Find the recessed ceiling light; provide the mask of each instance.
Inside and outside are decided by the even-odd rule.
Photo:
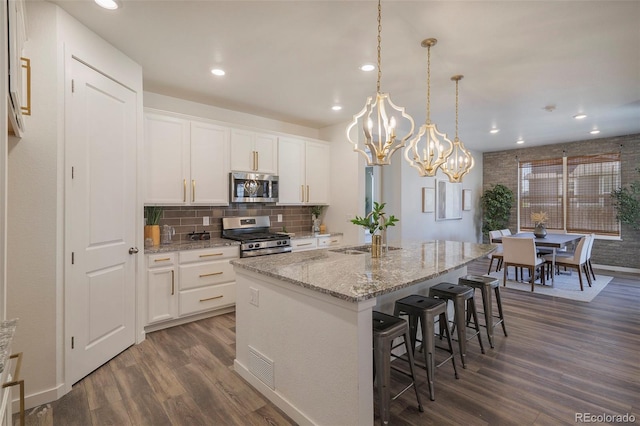
[[[110,10],[114,10],[118,8],[118,3],[115,2],[117,1],[111,0],[94,0],[96,4],[97,4],[101,7]]]
[[[524,142],[524,140],[522,139],[520,139],[515,142],[518,144],[523,144]]]
[[[597,129],[594,129],[590,131],[590,134],[595,135],[595,134],[599,134],[601,132]]]
[[[492,128],[490,131],[491,134],[495,134],[499,132],[501,130],[497,128]]]
[[[574,115],[573,118],[578,120],[583,119],[587,117],[587,115],[583,113],[579,113],[581,114]]]
[[[211,73],[217,76],[223,76],[225,75],[225,71],[221,69],[215,68],[211,70]]]
[[[332,105],[332,110],[334,111],[338,111],[342,109],[342,106],[338,105],[334,105],[333,107]]]
[[[365,64],[360,67],[361,70],[366,72],[373,71],[376,67],[372,64]]]

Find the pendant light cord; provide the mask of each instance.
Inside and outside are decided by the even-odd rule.
[[[426,123],[428,126],[431,122],[430,121],[430,51],[431,47],[430,44],[427,48],[427,100],[426,111],[427,109]]]
[[[377,78],[377,93],[380,93],[381,69],[381,0],[378,0],[378,13],[377,20],[378,24],[377,43],[377,65],[378,69]]]

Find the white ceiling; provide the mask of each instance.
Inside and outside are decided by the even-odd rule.
[[[640,1],[382,1],[382,92],[389,92],[394,103],[405,107],[419,127],[426,119],[426,50],[419,45],[424,38],[434,37],[439,40],[431,52],[431,120],[452,139],[455,135],[455,85],[449,78],[456,73],[466,76],[460,83],[459,137],[470,148],[482,152],[640,133]],[[349,122],[376,90],[376,72],[364,73],[358,69],[363,62],[376,63],[377,1],[257,1],[119,0],[121,7],[115,11],[102,10],[91,0],[55,0],[60,7],[143,66],[145,90],[316,128]],[[215,66],[227,70],[225,77],[214,77],[209,70]],[[589,116],[580,122],[571,116],[583,111]],[[488,134],[493,125],[501,129],[496,135]],[[330,107],[336,103],[344,107],[336,113]],[[595,127],[602,132],[595,137],[588,133]],[[525,145],[515,145],[517,138],[524,138]]]

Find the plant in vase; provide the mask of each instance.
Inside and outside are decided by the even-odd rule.
[[[145,206],[144,211],[146,220],[145,224],[144,233],[145,241],[147,238],[151,238],[154,246],[160,245],[160,231],[159,222],[163,212],[163,208],[159,206]]]
[[[546,221],[549,219],[546,212],[536,212],[531,214],[531,220],[535,223],[534,234],[537,238],[544,238],[547,233],[545,225]]]
[[[356,225],[361,226],[369,231],[372,236],[372,256],[377,258],[380,254],[382,246],[382,235],[378,232],[386,233],[386,229],[390,226],[395,226],[395,223],[399,221],[394,215],[390,215],[388,218],[384,212],[385,203],[379,203],[374,201],[374,206],[371,212],[364,217],[356,217],[350,221]]]
[[[320,215],[321,215],[324,208],[324,206],[311,206],[311,211],[313,219],[313,223],[312,232],[316,233],[320,232]]]

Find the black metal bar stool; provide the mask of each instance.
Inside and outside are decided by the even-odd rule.
[[[459,278],[459,285],[466,285],[475,289],[480,289],[481,291],[484,314],[487,335],[491,348],[494,348],[493,339],[494,333],[494,329],[498,324],[502,325],[504,335],[508,337],[506,329],[501,301],[499,285],[499,280],[495,278],[487,276],[472,275],[468,275]],[[497,316],[493,316],[492,288],[494,291],[498,312]],[[493,318],[499,319],[494,323]]]
[[[413,385],[415,392],[420,413],[424,411],[421,403],[416,381],[415,369],[412,352],[409,347],[410,341],[408,324],[404,319],[382,313],[381,312],[373,311],[372,315],[374,370],[376,377],[376,387],[378,391],[378,403],[382,424],[388,424],[390,415],[389,406],[391,399],[395,400]],[[410,369],[410,374],[391,365],[391,357],[394,356],[391,352],[393,348],[393,340],[399,337],[403,337],[405,346],[408,356],[408,361]],[[392,398],[390,394],[390,378],[391,368],[404,374],[412,378],[412,383],[405,387],[402,391]]]
[[[463,368],[466,368],[466,342],[477,335],[482,354],[485,353],[481,338],[474,298],[475,289],[468,286],[443,282],[429,288],[429,296],[446,300],[452,300],[454,307],[454,316],[453,327],[457,329],[458,342]],[[474,320],[475,328],[475,333],[467,339],[466,332],[466,310],[469,310]],[[440,325],[442,331],[443,324]],[[447,324],[443,326],[446,328]]]
[[[424,357],[429,389],[430,399],[435,400],[434,388],[435,358],[435,318],[438,317],[438,322],[445,325],[448,348],[437,347],[447,351],[450,355],[443,361],[437,365],[439,367],[451,359],[456,379],[458,378],[452,342],[448,327],[448,321],[445,301],[421,295],[410,295],[395,302],[394,315],[398,316],[405,315],[409,316],[409,324],[412,352],[416,351],[417,341],[421,342]],[[420,322],[422,335],[422,340],[417,340],[417,334],[418,322]]]

